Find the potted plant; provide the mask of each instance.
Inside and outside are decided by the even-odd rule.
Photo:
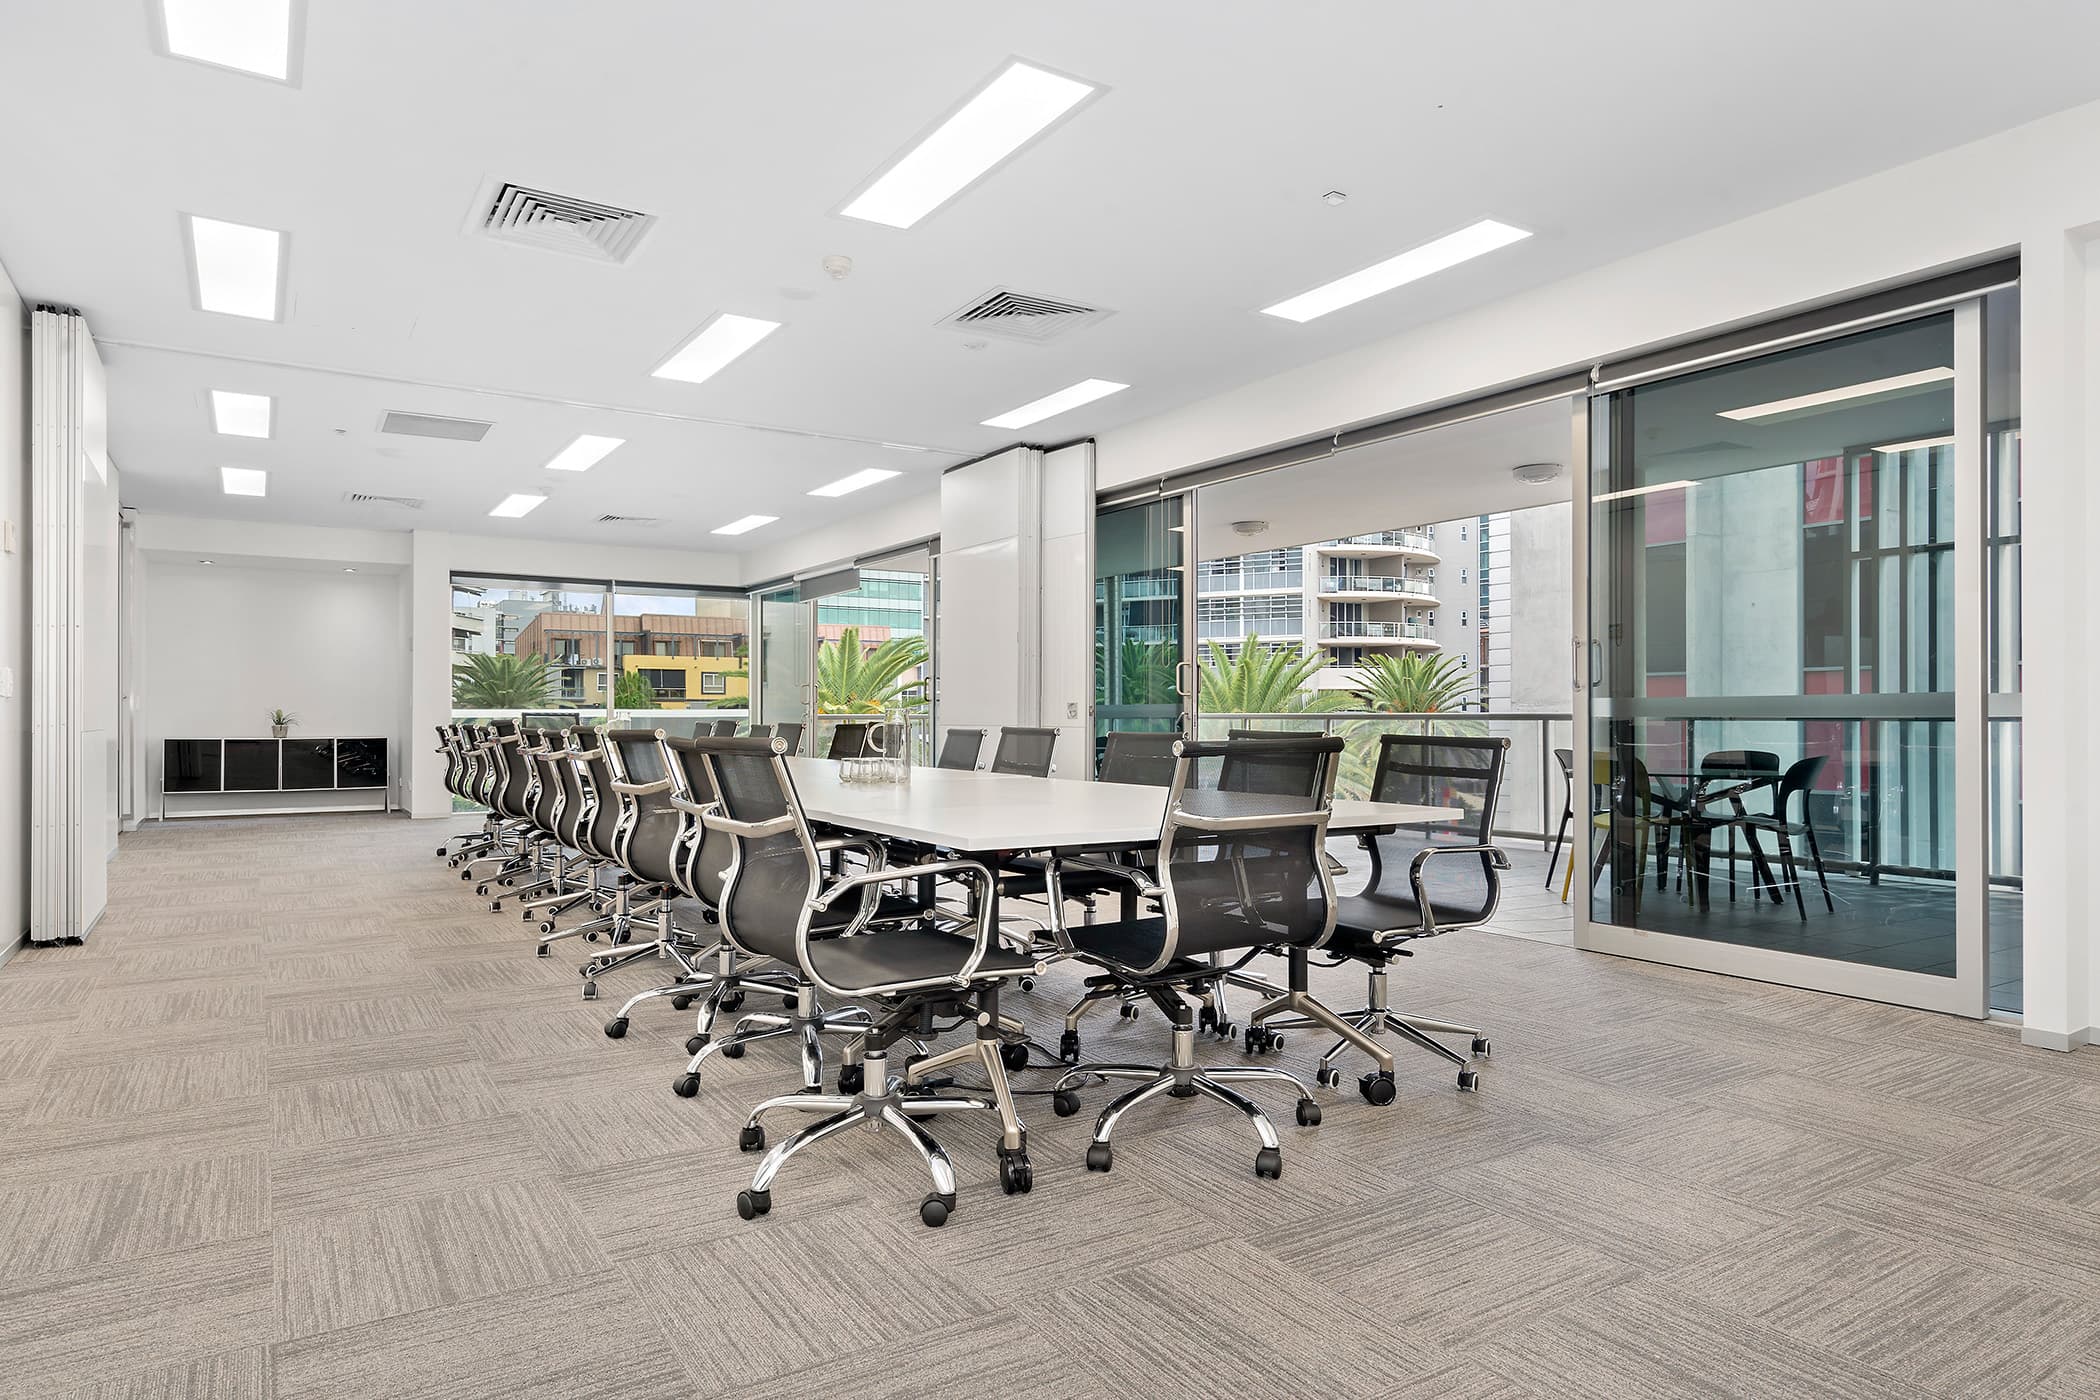
[[[269,713],[268,719],[272,729],[273,737],[280,739],[287,737],[290,726],[298,721],[297,715],[288,712],[278,707]]]

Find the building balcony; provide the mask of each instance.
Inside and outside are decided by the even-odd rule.
[[[1258,571],[1249,573],[1202,574],[1198,576],[1198,591],[1200,596],[1252,593],[1296,593],[1302,591],[1303,575],[1295,571]]]
[[[1434,560],[1439,559],[1432,536],[1424,532],[1407,530],[1386,530],[1351,536],[1316,546],[1322,554],[1355,557],[1373,557],[1403,554]]]
[[[1408,606],[1435,606],[1437,602],[1434,585],[1430,580],[1400,576],[1372,575],[1325,576],[1319,584],[1318,597],[1324,600],[1359,600],[1396,601]]]
[[[1322,625],[1320,636],[1321,642],[1360,646],[1387,646],[1435,649],[1438,644],[1426,625],[1420,623],[1365,620],[1361,621],[1329,621]]]

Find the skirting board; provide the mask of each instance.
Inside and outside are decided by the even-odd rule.
[[[2087,1045],[2100,1044],[2100,1038],[2095,1037],[2094,1028],[2089,1027],[2066,1033],[2059,1033],[2024,1027],[2021,1031],[2021,1040],[2023,1044],[2040,1048],[2068,1052]]]

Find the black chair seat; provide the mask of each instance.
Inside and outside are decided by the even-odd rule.
[[[1358,948],[1368,949],[1417,935],[1423,923],[1421,909],[1410,892],[1386,893],[1368,891],[1337,899],[1337,923],[1327,946],[1329,951],[1346,953]],[[1449,905],[1431,899],[1431,912],[1438,927],[1471,925],[1480,922],[1481,910],[1478,901]],[[1377,936],[1384,931],[1399,931],[1383,940]]]
[[[809,958],[812,969],[833,986],[849,988],[940,977],[957,971],[969,953],[967,942],[955,936],[932,931],[906,929],[885,931],[878,935],[831,939],[811,944]],[[979,970],[985,974],[1011,974],[1029,970],[1035,965],[1033,958],[998,945],[989,951]]]
[[[1084,955],[1128,967],[1144,968],[1156,961],[1166,941],[1166,921],[1162,916],[1125,921],[1116,921],[1069,927],[1068,932],[1076,949]]]

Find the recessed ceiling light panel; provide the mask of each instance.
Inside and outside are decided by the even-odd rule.
[[[266,439],[272,435],[272,419],[273,401],[270,396],[214,389],[210,394],[215,431],[222,435]]]
[[[1019,429],[1058,415],[1128,388],[1127,384],[1097,379],[1088,379],[1069,387],[1031,402],[1000,416],[983,421],[982,426],[1005,429]]]
[[[545,465],[549,469],[581,472],[591,468],[624,443],[625,439],[585,434],[579,436]]]
[[[779,328],[781,323],[723,312],[713,319],[652,372],[652,376],[696,384],[703,383]]]
[[[1303,323],[1530,237],[1530,232],[1487,218],[1445,236],[1263,309],[1263,314]]]
[[[902,473],[891,470],[870,468],[809,491],[807,495],[821,497],[839,497],[896,477]]]
[[[543,494],[517,493],[508,496],[488,513],[491,517],[506,518],[519,518],[528,514],[548,498]]]
[[[280,285],[284,236],[280,231],[190,215],[186,222],[195,305],[205,311],[263,320],[279,320]]]
[[[910,227],[972,185],[1101,90],[1096,86],[1016,60],[1010,63],[872,181],[840,210],[844,216],[900,228]]]
[[[263,470],[225,466],[221,468],[222,488],[223,494],[232,495],[262,497],[267,495],[267,472]]]
[[[154,7],[160,18],[160,35],[168,55],[284,82],[291,82],[304,0],[157,0]]]
[[[713,530],[712,534],[723,535],[740,535],[777,521],[778,517],[767,515],[755,514],[746,516]]]

